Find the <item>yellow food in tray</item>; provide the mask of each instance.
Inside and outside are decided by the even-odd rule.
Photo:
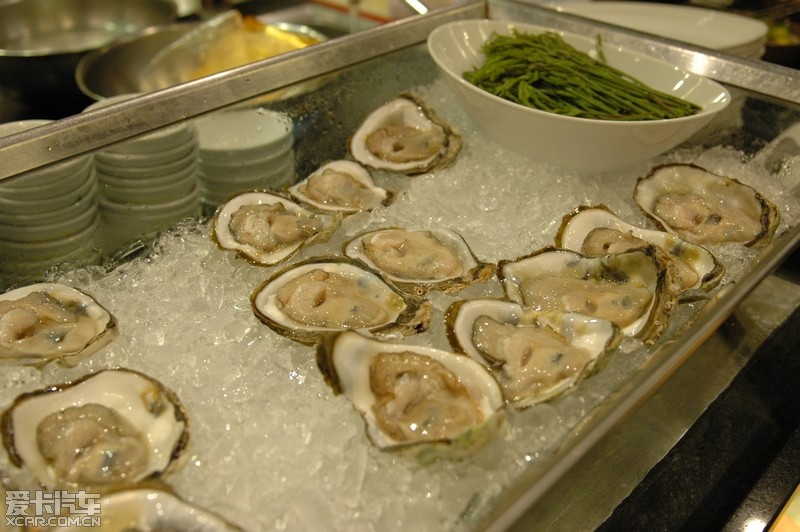
[[[238,23],[234,24],[226,31],[220,32],[208,45],[200,66],[193,72],[192,80],[205,76],[298,49],[320,42],[321,38],[310,34],[305,35],[279,25],[263,24],[254,17],[250,16],[238,17]]]

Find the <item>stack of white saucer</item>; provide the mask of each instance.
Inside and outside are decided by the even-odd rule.
[[[82,156],[47,167],[37,169],[0,181],[0,274],[15,282],[40,278],[49,267],[63,263],[86,264],[98,261],[100,255],[96,245],[100,218],[98,212],[97,186],[91,156]],[[24,120],[0,124],[0,137],[6,136],[46,124],[50,120]]]
[[[199,176],[201,197],[204,207],[212,209],[234,194],[243,190],[258,189],[280,190],[292,183],[295,177],[292,122],[285,114],[258,108],[249,108],[216,112],[196,120],[199,143]]]
[[[104,244],[107,252],[113,252],[133,241],[170,228],[179,220],[200,216],[200,195],[198,181],[198,145],[196,131],[190,122],[182,122],[133,139],[114,144],[95,153],[94,162],[99,188],[99,205],[104,224]],[[87,112],[134,96],[123,95],[98,102],[88,106]]]

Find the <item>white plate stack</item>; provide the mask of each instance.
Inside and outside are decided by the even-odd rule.
[[[80,156],[73,159],[0,181],[0,275],[16,282],[39,279],[52,266],[63,263],[88,264],[100,260],[97,238],[100,223],[96,183],[91,156]],[[49,123],[49,120],[24,120],[0,124],[0,138]]]
[[[293,182],[295,177],[292,122],[285,114],[258,108],[250,108],[216,112],[196,120],[199,143],[199,174],[201,197],[204,207],[211,210],[237,192],[252,189],[268,189],[279,191]]]
[[[198,179],[198,145],[196,132],[191,122],[182,122],[139,137],[112,145],[95,153],[94,161],[99,187],[99,205],[104,224],[104,246],[107,252],[117,251],[121,246],[172,227],[180,220],[200,216],[200,195]],[[123,95],[98,102],[89,106],[87,112],[133,96]]]
[[[768,25],[762,21],[723,11],[690,6],[645,2],[611,1],[569,1],[545,4],[559,11],[635,30],[749,58],[758,59],[764,54],[767,38]]]

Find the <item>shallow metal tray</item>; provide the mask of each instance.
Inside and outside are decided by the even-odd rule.
[[[388,63],[407,54],[425,56],[424,43],[432,29],[452,20],[486,17],[522,21],[577,32],[602,32],[605,41],[637,49],[721,82],[733,89],[750,112],[741,130],[728,133],[741,140],[742,150],[756,150],[800,118],[800,78],[797,71],[661,39],[555,12],[538,6],[505,1],[475,2],[380,26],[215,76],[149,94],[92,112],[68,118],[0,140],[0,179],[84,153],[166,125],[232,105],[254,101],[265,94],[314,79],[333,80],[319,85],[321,90],[274,103],[276,107],[305,110],[308,128],[337,125],[338,135],[323,140],[301,134],[296,148],[299,174],[328,158],[335,157],[350,126],[364,111],[407,87],[433,80],[438,75],[431,61],[423,57],[429,68],[415,69],[412,76],[381,77]],[[597,409],[590,413],[548,460],[527,472],[497,500],[491,511],[469,527],[493,530],[506,529],[537,505],[546,503],[553,487],[573,473],[573,466],[590,453],[600,440],[625,421],[687,362],[699,348],[800,242],[800,227],[793,227],[766,247],[741,282],[717,293],[690,326],[657,350],[640,370]],[[347,102],[351,107],[330,107],[331,94],[353,94],[354,88],[369,88]],[[789,145],[785,154],[796,156],[800,147]],[[797,185],[792,193],[800,195]]]

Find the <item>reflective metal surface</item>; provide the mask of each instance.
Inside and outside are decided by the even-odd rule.
[[[255,96],[315,77],[321,76],[392,51],[424,42],[431,30],[444,21],[482,17],[486,6],[479,2],[459,8],[399,21],[262,61],[207,78],[186,83],[90,113],[73,116],[52,124],[0,139],[0,157],[4,162],[0,172],[1,179],[50,163],[99,148],[172,123],[246,100]]]
[[[575,529],[594,528],[609,513],[741,369],[751,353],[782,318],[777,314],[760,328],[756,323],[747,338],[729,337],[724,324],[733,315],[763,313],[764,300],[774,303],[774,311],[789,312],[800,303],[797,288],[771,279],[770,275],[800,243],[800,227],[795,227],[766,248],[742,281],[717,293],[695,321],[671,341],[661,346],[638,372],[574,430],[571,436],[542,465],[529,471],[499,499],[490,513],[476,528],[488,530]],[[492,18],[520,20],[578,32],[602,31],[604,42],[620,44],[652,54],[740,89],[744,112],[752,112],[747,128],[762,128],[750,135],[765,143],[794,120],[800,111],[800,85],[797,71],[717,53],[609,27],[538,7],[508,2],[477,2],[458,8],[442,10],[354,34],[208,78],[166,89],[0,140],[1,179],[186,119],[228,106],[298,83],[333,73],[400,50],[423,44],[431,30],[446,21],[483,17],[487,11]],[[295,104],[323,114],[313,99]],[[606,480],[600,490],[595,486],[599,477]],[[628,468],[624,477],[617,474],[623,465]],[[300,147],[311,154],[316,147]],[[350,105],[370,105],[359,101]]]

